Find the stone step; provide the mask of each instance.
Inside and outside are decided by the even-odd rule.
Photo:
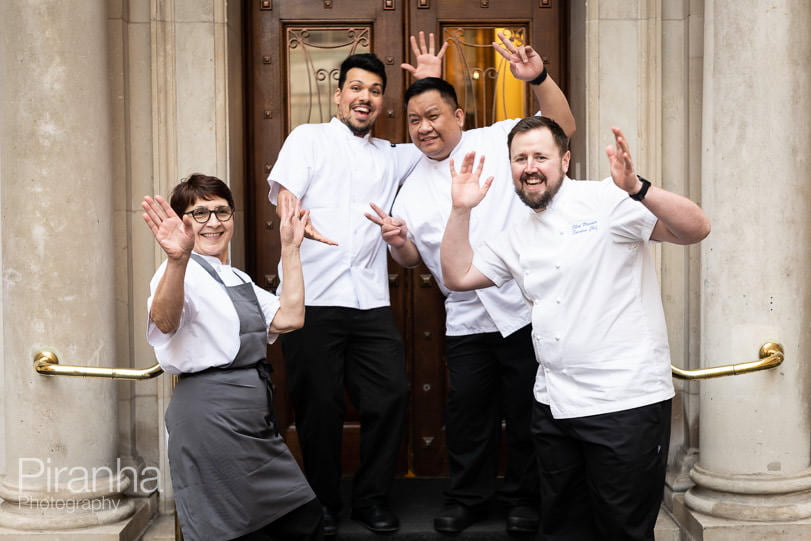
[[[401,519],[401,528],[396,534],[386,535],[372,533],[358,523],[349,519],[348,509],[343,512],[339,526],[339,532],[334,541],[365,541],[380,540],[391,537],[393,541],[432,541],[452,539],[456,541],[528,541],[534,539],[532,535],[523,536],[507,535],[505,528],[504,511],[495,505],[485,520],[476,523],[459,535],[451,537],[433,531],[433,517],[441,507],[443,499],[443,491],[447,486],[447,478],[403,478],[395,480],[390,504]],[[174,541],[174,524],[172,516],[162,516],[155,521],[152,528],[144,536],[143,541]],[[661,509],[655,532],[657,541],[680,541],[680,532],[678,526],[666,510]],[[351,487],[349,480],[343,482],[344,501],[349,503]]]

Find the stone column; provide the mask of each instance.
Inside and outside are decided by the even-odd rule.
[[[35,351],[51,347],[65,364],[112,366],[115,362],[114,274],[112,173],[106,1],[21,0],[0,3],[0,169],[2,213],[3,339],[4,344],[6,476],[0,484],[0,527],[27,530],[78,528],[120,521],[134,513],[133,501],[120,497],[128,482],[118,467],[115,384],[108,380],[38,376],[32,368]]]
[[[696,485],[684,496],[689,511],[684,516],[691,528],[704,531],[700,539],[809,539],[811,530],[811,494],[809,397],[811,392],[809,327],[811,323],[811,198],[808,177],[811,142],[811,98],[807,60],[811,55],[811,13],[805,0],[790,0],[764,3],[758,0],[705,0],[705,24],[702,185],[703,205],[713,222],[713,231],[702,246],[702,365],[707,366],[756,360],[761,344],[770,340],[784,345],[785,361],[779,368],[760,373],[700,382],[700,458],[690,474]]]

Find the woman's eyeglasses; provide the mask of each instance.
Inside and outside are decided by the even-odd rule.
[[[233,217],[233,209],[226,206],[221,206],[212,210],[202,207],[198,207],[183,214],[190,215],[197,223],[205,224],[209,221],[212,214],[216,215],[219,222],[228,222]]]

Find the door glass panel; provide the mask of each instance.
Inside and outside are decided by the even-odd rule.
[[[442,31],[443,38],[450,43],[446,54],[444,78],[456,88],[461,108],[466,112],[465,125],[467,129],[482,127],[497,121],[509,118],[519,118],[529,115],[527,93],[525,85],[511,76],[509,64],[490,44],[494,41],[499,41],[497,35],[500,31],[517,46],[524,44],[527,31],[527,26],[496,27],[492,26],[454,26],[443,26]]]
[[[340,63],[350,54],[370,52],[371,27],[290,27],[286,28],[288,79],[288,132],[302,123],[319,123],[329,121],[334,110],[333,95],[338,83]]]

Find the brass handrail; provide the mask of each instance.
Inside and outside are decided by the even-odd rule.
[[[151,367],[143,369],[118,368],[95,367],[71,365],[61,365],[56,354],[48,350],[41,350],[34,357],[34,369],[38,374],[52,376],[68,376],[91,377],[131,380],[142,380],[154,378],[162,374],[163,370],[158,363]]]
[[[672,374],[675,379],[695,380],[714,378],[749,373],[773,368],[778,366],[784,361],[784,351],[781,344],[770,342],[766,342],[761,347],[759,351],[759,360],[756,361],[691,370],[685,370],[671,365]]]
[[[57,355],[53,351],[44,350],[37,353],[34,358],[34,370],[41,375],[57,376],[99,377],[104,378],[134,380],[150,379],[158,376],[164,372],[158,363],[144,370],[142,369],[94,367],[71,365],[60,365]],[[693,370],[687,370],[671,365],[672,376],[677,379],[692,380],[706,379],[744,374],[773,368],[780,365],[784,359],[783,346],[777,343],[767,342],[762,345],[759,352],[759,360],[755,361]]]

